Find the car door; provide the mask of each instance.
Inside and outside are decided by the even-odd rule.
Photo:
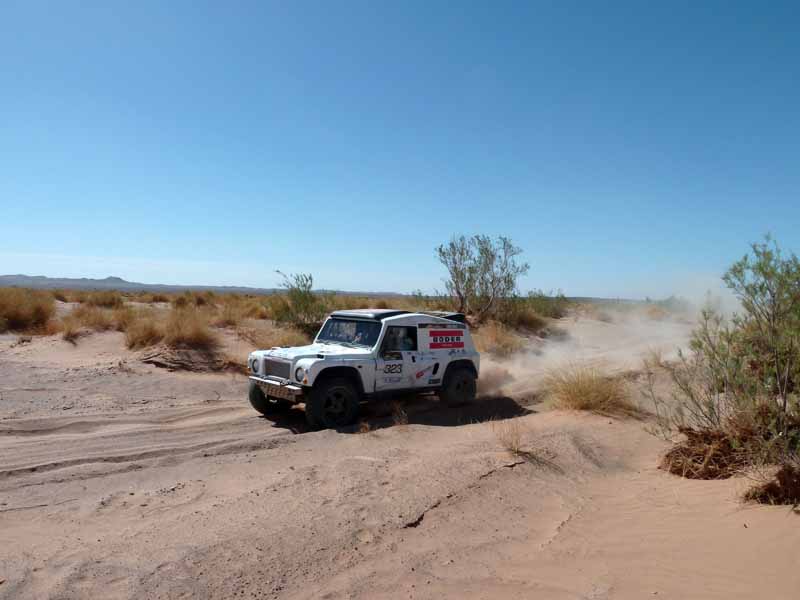
[[[417,343],[417,326],[389,326],[383,338],[376,362],[375,391],[401,390],[416,387],[416,367],[419,363],[419,355]]]

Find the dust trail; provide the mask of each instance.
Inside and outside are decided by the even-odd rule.
[[[486,395],[504,394],[519,400],[527,400],[539,390],[547,372],[572,365],[593,366],[609,373],[617,373],[641,368],[643,359],[655,351],[665,360],[675,360],[679,348],[687,348],[695,320],[688,317],[651,318],[639,311],[607,311],[601,315],[585,316],[576,315],[559,320],[556,327],[563,333],[546,339],[533,338],[525,351],[504,358],[487,355],[482,356],[479,392]]]

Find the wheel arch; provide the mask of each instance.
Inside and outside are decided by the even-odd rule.
[[[477,380],[478,374],[477,369],[472,361],[467,359],[459,359],[449,363],[445,371],[442,381],[444,382],[449,374],[457,369],[461,368],[465,368],[469,370]]]
[[[314,380],[312,387],[316,387],[318,383],[320,383],[328,379],[335,378],[345,378],[353,381],[360,395],[363,396],[365,392],[362,378],[360,372],[355,367],[349,366],[332,366],[324,369],[318,373]]]

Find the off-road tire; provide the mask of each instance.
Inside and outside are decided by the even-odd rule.
[[[249,385],[249,389],[248,398],[253,408],[264,416],[268,416],[284,412],[290,409],[292,405],[290,402],[283,400],[271,400],[267,397],[259,386],[255,382],[251,381]]]
[[[356,386],[350,379],[335,377],[316,382],[309,395],[306,402],[306,418],[309,425],[314,429],[327,428],[338,428],[353,424],[358,418],[360,395]]]
[[[446,373],[442,387],[439,393],[440,400],[448,406],[456,406],[473,402],[476,396],[477,390],[477,384],[475,375],[469,368],[463,367],[458,367]]]

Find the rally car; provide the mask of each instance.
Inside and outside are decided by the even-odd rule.
[[[299,347],[280,347],[252,352],[247,360],[250,374],[249,401],[262,414],[269,415],[298,403],[305,403],[306,418],[313,428],[336,428],[355,423],[361,402],[382,394],[402,392],[433,392],[450,405],[474,400],[479,372],[479,354],[475,349],[464,314],[441,312],[414,312],[386,309],[334,311],[325,321],[312,344]]]

